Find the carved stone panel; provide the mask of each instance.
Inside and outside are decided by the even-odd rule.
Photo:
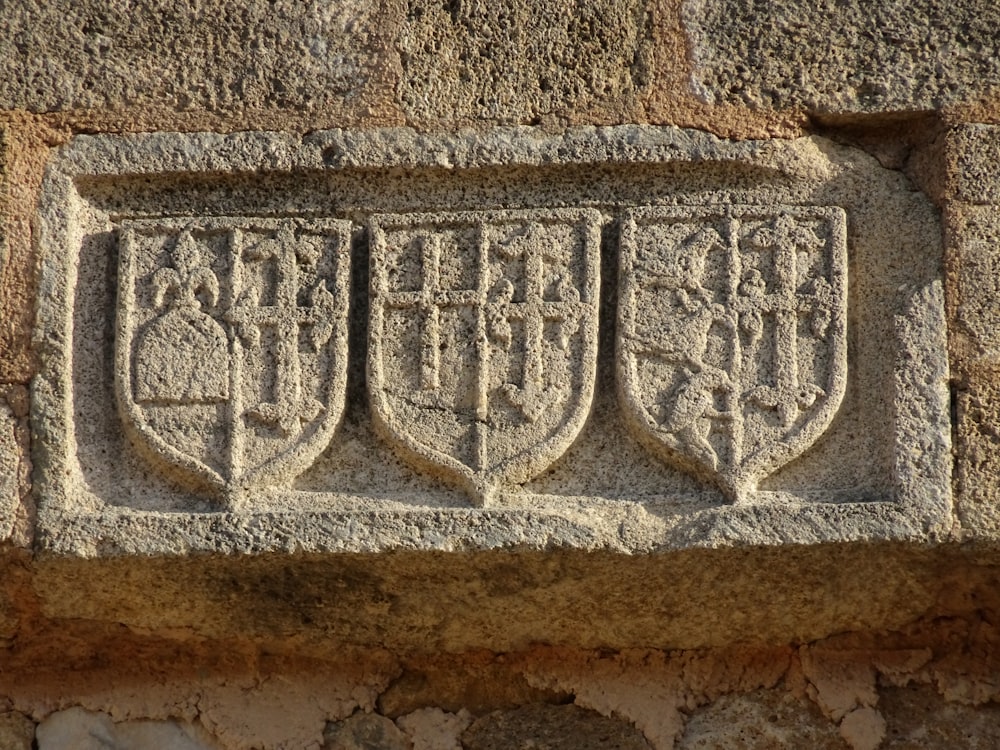
[[[120,229],[115,371],[117,404],[128,434],[155,467],[185,483],[236,499],[248,488],[264,486],[290,478],[307,466],[326,446],[343,413],[347,363],[347,326],[350,226],[346,222],[229,218],[205,220],[125,220]]]
[[[716,483],[730,498],[741,499],[756,488],[756,482],[806,450],[829,425],[842,402],[847,376],[846,217],[837,207],[727,206],[634,209],[628,213],[622,223],[618,347],[619,382],[623,409],[638,436],[667,461]]]
[[[866,153],[819,138],[733,142],[674,128],[622,126],[550,132],[530,126],[434,135],[401,128],[309,133],[162,133],[76,137],[52,153],[36,221],[39,268],[35,345],[40,368],[31,388],[31,444],[40,549],[73,555],[224,553],[570,548],[636,554],[697,546],[811,544],[853,540],[924,540],[951,527],[951,451],[939,217],[929,199]]]
[[[599,260],[601,217],[595,210],[551,210],[442,214],[378,215],[371,219],[371,304],[369,376],[373,413],[382,434],[409,454],[460,483],[478,503],[488,503],[504,485],[527,481],[563,453],[579,432],[590,411],[596,372]]]

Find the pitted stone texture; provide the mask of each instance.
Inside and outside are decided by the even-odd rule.
[[[483,121],[529,124],[542,117],[559,116],[588,121],[629,121],[636,95],[646,73],[642,56],[646,42],[643,4],[636,1],[594,0],[568,5],[562,0],[517,0],[501,3],[476,0],[448,3],[425,0],[410,0],[401,34],[396,43],[403,69],[398,94],[401,106],[410,119],[422,121],[448,120]]]
[[[698,709],[691,714],[685,725],[684,731],[676,746],[676,750],[777,750],[781,748],[808,748],[816,750],[847,750],[847,745],[838,733],[837,725],[822,716],[815,706],[801,700],[782,690],[759,690],[752,693],[722,696],[709,705]]]
[[[1000,125],[970,124],[954,128],[947,135],[945,148],[947,159],[945,166],[949,181],[948,200],[964,203],[983,205],[1000,205],[1000,181],[997,177],[995,166],[1000,162]]]
[[[572,705],[558,706],[543,704],[534,704],[507,711],[497,711],[475,721],[461,736],[465,750],[505,750],[509,748],[533,748],[539,750],[651,750],[651,746],[639,731],[629,723]]]
[[[46,183],[38,229],[42,263],[36,343],[45,367],[34,383],[34,451],[43,547],[81,555],[334,550],[552,548],[637,552],[702,545],[810,543],[864,539],[925,539],[951,529],[949,436],[939,230],[933,207],[902,177],[858,151],[818,138],[736,143],[673,128],[571,128],[557,136],[533,127],[431,136],[403,129],[314,133],[305,138],[267,133],[79,137],[56,157]],[[743,443],[765,451],[756,468],[736,460],[742,491],[726,495],[705,475],[667,462],[625,426],[616,392],[615,344],[629,333],[613,326],[621,222],[637,207],[686,216],[694,234],[711,229],[720,206],[736,206],[756,228],[743,256],[760,255],[759,277],[731,278],[746,290],[714,300],[710,348],[726,349],[737,337],[718,328],[733,319],[755,376],[737,377],[740,401],[757,400],[768,434]],[[351,278],[343,421],[299,453],[295,441],[315,423],[334,424],[338,400],[317,394],[315,325],[287,321],[315,307],[313,280],[284,289],[311,253],[296,244],[320,222],[349,222],[355,271]],[[284,271],[249,280],[258,261],[225,268],[227,252],[208,241],[217,229],[286,248],[259,265],[298,258]],[[719,442],[727,411],[694,391],[675,429]],[[684,372],[660,370],[646,389],[663,419],[683,400],[671,378]],[[268,312],[267,295],[286,298],[284,321],[260,333],[260,360],[238,357],[257,346],[247,323]],[[200,357],[165,358],[166,344],[200,331]],[[813,248],[796,254],[796,271],[777,273],[772,256],[792,257],[782,231]],[[228,514],[201,488],[183,486],[181,474],[212,483],[234,501]],[[164,412],[160,425],[146,429],[130,410],[137,398]],[[845,332],[842,248],[843,215],[848,228]],[[266,468],[283,451],[296,453],[290,467]],[[718,368],[732,353],[713,351],[701,360]],[[120,415],[107,392],[118,372]],[[336,273],[325,285],[344,310]],[[154,227],[151,239],[132,243],[140,227]],[[239,381],[240,367],[268,376]],[[200,253],[217,263],[186,262]],[[133,274],[128,258],[144,258]]]
[[[0,748],[7,750],[32,750],[35,736],[35,724],[31,719],[17,712],[0,713]]]
[[[38,725],[36,735],[38,750],[223,750],[201,730],[189,724],[171,721],[129,721],[116,724],[106,714],[86,711],[80,708],[71,708],[51,715]]]
[[[913,686],[903,688],[890,688],[881,690],[879,707],[887,722],[886,739],[880,747],[886,750],[936,750],[940,748],[964,748],[968,750],[989,750],[1000,746],[1000,704],[968,705],[946,701],[932,686]]]
[[[357,714],[341,721],[328,724],[324,732],[324,744],[322,750],[411,750],[411,744],[391,719],[374,714]]]
[[[997,54],[996,29],[1000,24],[1000,7],[990,0],[892,2],[873,6],[864,0],[814,3],[808,0],[774,3],[763,0],[684,0],[682,15],[692,46],[694,92],[709,102],[749,104],[753,107],[783,109],[800,107],[819,112],[870,112],[927,110],[989,96],[1000,88],[1000,58]]]
[[[0,19],[0,58],[6,62],[6,73],[0,81],[0,105],[6,108],[21,108],[36,112],[67,109],[117,109],[157,105],[172,109],[242,110],[267,107],[306,110],[326,110],[363,101],[367,107],[376,104],[391,78],[385,32],[394,26],[377,3],[227,2],[204,6],[186,1],[111,3],[100,1],[76,2],[68,6],[19,0],[4,4]]]
[[[368,382],[376,425],[384,436],[421,463],[461,484],[477,505],[493,504],[497,493],[530,480],[563,454],[578,435],[591,410],[596,371],[601,216],[595,211],[562,210],[420,215],[377,215],[371,219],[371,283]]]

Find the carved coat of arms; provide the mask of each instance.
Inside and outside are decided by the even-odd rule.
[[[326,446],[342,415],[345,395],[350,228],[347,222],[256,218],[221,218],[186,222],[179,220],[126,221],[121,225],[115,367],[117,404],[128,433],[152,462],[178,481],[234,499],[247,489],[286,481],[306,467]]]
[[[725,206],[641,208],[629,212],[622,225],[618,329],[618,374],[621,402],[635,434],[668,462],[712,482],[735,501],[754,491],[759,481],[809,448],[831,423],[845,392],[847,361],[846,316],[846,218],[840,208]]]
[[[592,210],[566,210],[374,216],[370,222],[371,262],[371,300],[368,381],[376,427],[412,461],[461,485],[478,504],[486,504],[503,487],[529,480],[559,457],[575,438],[590,412],[596,371],[598,310],[600,215]]]

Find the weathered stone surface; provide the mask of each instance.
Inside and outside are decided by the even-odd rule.
[[[323,750],[411,750],[411,744],[391,719],[375,714],[365,714],[361,713],[340,721],[329,723],[324,732],[324,741]]]
[[[897,629],[921,616],[947,593],[966,591],[970,575],[992,582],[996,574],[991,568],[962,566],[951,546],[943,562],[933,553],[906,545],[864,545],[699,549],[655,555],[625,555],[608,551],[567,550],[428,553],[401,549],[390,554],[295,555],[119,556],[84,561],[44,555],[36,562],[34,583],[44,615],[55,618],[81,618],[152,631],[158,628],[192,631],[203,637],[252,639],[287,648],[288,633],[301,634],[291,642],[301,653],[338,655],[347,644],[364,644],[412,653],[459,652],[485,648],[503,653],[544,642],[590,648],[660,646],[667,649],[721,646],[734,641],[812,640],[837,632],[866,628]],[[271,526],[247,525],[247,534],[274,533]],[[650,581],[672,581],[651,597]],[[306,541],[324,530],[303,530]],[[568,683],[551,692],[575,692]],[[92,525],[94,535],[107,533]]]
[[[503,750],[507,748],[535,748],[542,750],[647,750],[651,747],[641,733],[630,724],[571,705],[555,706],[544,704],[534,704],[507,711],[497,711],[475,721],[461,736],[465,750]]]
[[[598,122],[631,120],[636,92],[643,85],[646,74],[643,54],[647,44],[643,3],[635,1],[594,0],[569,6],[561,0],[518,0],[501,4],[474,0],[454,4],[416,0],[408,4],[406,19],[396,44],[401,60],[400,104],[409,117],[418,120],[486,121],[529,124],[541,117],[556,116]]]
[[[18,712],[7,712],[0,715],[0,746],[6,750],[32,750],[35,733],[35,724],[31,719]]]
[[[9,538],[21,500],[21,476],[22,447],[17,435],[17,427],[18,419],[2,396],[2,391],[0,391],[0,540]]]
[[[40,235],[43,261],[38,347],[46,365],[34,391],[34,429],[44,543],[52,550],[88,556],[113,552],[340,550],[568,545],[636,551],[701,544],[928,538],[950,528],[948,413],[937,223],[932,208],[899,176],[856,151],[821,140],[732,143],[670,128],[571,129],[556,137],[528,127],[432,138],[404,130],[316,133],[303,140],[271,134],[80,137],[60,155],[46,183]],[[689,271],[683,298],[698,297],[717,325],[736,323],[674,369],[657,364],[646,381],[627,381],[628,362],[616,378],[639,389],[652,441],[709,441],[721,471],[673,465],[621,427],[624,404],[615,402],[614,327],[596,344],[597,305],[613,315],[613,283],[598,303],[598,236],[613,276],[620,222],[648,213],[666,233],[650,245],[648,263],[666,273],[688,239],[715,234],[703,274]],[[352,277],[350,330],[343,332],[348,219],[354,222],[354,265],[370,269],[370,295],[362,271]],[[189,332],[198,333],[198,357],[166,355]],[[726,380],[684,384],[684,369],[706,376],[710,362]],[[336,434],[339,384],[347,361],[344,424]],[[336,334],[313,323],[318,308],[331,310]],[[698,325],[700,318],[681,306],[671,326]],[[231,499],[233,514],[212,514],[220,492]],[[846,250],[853,277],[845,281],[844,215],[852,230]],[[464,486],[470,498],[437,480],[439,473]],[[670,291],[649,274],[650,297]],[[118,378],[118,413],[105,385]],[[747,278],[727,254],[735,241]],[[403,447],[416,466],[397,459],[390,443]],[[105,268],[118,255],[117,289]],[[727,269],[736,290],[710,277]],[[620,325],[616,340],[621,344],[636,332]],[[633,240],[625,233],[622,258],[631,258]],[[468,506],[489,500],[490,513],[472,512]],[[722,218],[719,204],[741,205]]]
[[[86,711],[80,708],[71,708],[51,715],[38,725],[36,736],[39,750],[142,750],[220,750],[220,746],[213,743],[203,731],[188,724],[171,721],[130,721],[116,724],[105,714]]]
[[[439,708],[428,708],[420,709],[397,719],[397,723],[406,733],[412,744],[412,750],[465,750],[460,738],[463,732],[473,720],[469,712],[463,709],[456,713],[446,712]]]
[[[44,125],[20,113],[0,113],[0,238],[0,378],[0,383],[26,384],[34,374],[36,362],[31,349],[31,337],[36,299],[34,250],[32,229],[43,173],[49,158],[51,145],[59,139]]]
[[[0,82],[0,106],[40,112],[72,108],[115,109],[156,105],[172,109],[241,110],[259,108],[326,110],[356,106],[377,110],[394,75],[386,34],[396,27],[383,5],[361,2],[339,4],[233,1],[208,7],[182,0],[111,5],[103,2],[80,2],[68,7],[19,1],[4,4],[0,26],[0,55],[7,73]]]
[[[846,750],[847,746],[838,733],[837,725],[822,716],[815,706],[796,698],[784,690],[761,690],[746,694],[722,696],[708,706],[695,710],[687,720],[683,734],[676,746],[677,750],[776,750],[780,748],[814,748],[818,750]]]
[[[693,52],[693,81],[696,93],[711,102],[739,103],[758,108],[804,108],[820,112],[872,112],[926,110],[987,97],[1000,89],[1000,59],[997,55],[995,30],[1000,23],[1000,8],[989,0],[894,2],[874,7],[863,0],[843,2],[744,2],[740,0],[685,0],[682,11]]]
[[[971,750],[986,750],[1000,745],[1000,706],[994,703],[975,706],[948,702],[931,686],[914,686],[904,688],[890,688],[881,690],[879,707],[887,722],[886,739],[880,747],[890,750],[930,750],[938,748],[967,748]]]

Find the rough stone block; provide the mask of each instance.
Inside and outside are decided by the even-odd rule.
[[[153,105],[171,109],[236,110],[270,108],[317,111],[349,109],[359,104],[371,109],[390,92],[395,68],[386,35],[395,27],[384,4],[353,2],[335,4],[282,2],[227,2],[204,6],[184,0],[111,3],[87,1],[64,5],[15,0],[0,10],[0,59],[5,61],[5,74],[0,81],[0,106],[39,112],[68,109],[120,109]]]
[[[930,750],[943,747],[960,747],[972,750],[986,750],[1000,745],[1000,707],[993,703],[970,705],[946,701],[933,686],[913,686],[905,688],[891,688],[882,690],[879,706],[887,721],[887,737],[882,747],[888,750]]]
[[[973,102],[1000,89],[1000,58],[996,53],[996,29],[1000,24],[1000,6],[990,0],[964,0],[958,3],[935,0],[873,4],[860,0],[820,3],[805,1],[774,3],[763,0],[685,0],[681,11],[691,44],[695,92],[709,102],[747,104],[756,108],[804,108],[819,112],[873,112],[927,110],[962,102]]]
[[[848,747],[838,732],[837,725],[823,716],[815,706],[796,698],[783,690],[759,690],[752,693],[722,696],[709,705],[693,712],[686,722],[684,732],[677,744],[678,750],[765,750],[784,747],[807,747],[819,750],[844,750]]]
[[[357,714],[338,722],[331,722],[324,732],[324,741],[323,750],[410,750],[410,745],[405,736],[390,719],[374,714]]]

